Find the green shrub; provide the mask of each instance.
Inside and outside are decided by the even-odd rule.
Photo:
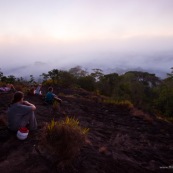
[[[70,163],[73,159],[79,152],[85,141],[85,138],[87,134],[89,129],[85,128],[83,128],[79,125],[79,121],[73,118],[68,118],[68,116],[65,120],[57,121],[52,120],[51,122],[46,124],[43,129],[41,137],[41,146],[50,154],[55,157],[54,158],[56,163],[64,166],[68,163]]]
[[[54,84],[54,81],[51,79],[49,79],[45,81],[44,80],[43,85],[50,86]]]

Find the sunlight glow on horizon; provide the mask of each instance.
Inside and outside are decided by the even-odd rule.
[[[65,0],[61,1],[53,0],[32,0],[28,1],[18,0],[8,0],[6,1],[0,1],[0,57],[3,57],[0,68],[7,67],[10,63],[10,68],[18,64],[23,65],[28,63],[33,64],[35,61],[50,62],[53,66],[57,60],[59,65],[68,65],[80,63],[101,62],[105,65],[109,66],[118,65],[132,65],[140,67],[144,66],[148,68],[148,61],[161,64],[156,66],[163,69],[172,64],[170,62],[173,55],[173,0],[119,0]],[[163,58],[166,65],[164,66],[160,63],[159,58]],[[15,57],[16,61],[12,62]],[[99,61],[102,57],[103,61]],[[108,63],[106,59],[110,59]]]
[[[11,43],[16,44],[24,42],[31,42],[32,44],[41,42],[40,43],[44,42],[49,44],[50,43],[60,42],[61,43],[62,41],[68,43],[77,42],[90,41],[94,41],[98,40],[102,41],[107,40],[114,41],[118,40],[119,41],[128,40],[136,38],[157,38],[164,38],[173,37],[173,30],[169,30],[165,31],[154,30],[149,32],[145,31],[141,32],[130,31],[114,32],[110,32],[99,30],[101,31],[96,32],[92,32],[85,30],[73,30],[70,28],[61,26],[61,27],[53,29],[48,31],[40,32],[37,31],[36,33],[28,31],[23,30],[20,30],[20,33],[14,32],[16,33],[10,33],[6,32],[4,35],[4,33],[0,33],[0,44],[7,44],[7,45]]]
[[[173,17],[173,9],[171,12],[173,2],[169,0],[154,0],[151,2],[147,0],[138,1],[134,0],[129,1],[127,0],[123,0],[120,2],[116,0],[100,1],[94,1],[89,0],[81,2],[79,1],[70,1],[58,2],[54,0],[49,1],[43,0],[26,2],[19,0],[15,1],[20,3],[20,7],[11,0],[12,4],[5,2],[0,2],[0,9],[2,14],[6,14],[0,16],[0,42],[19,42],[27,39],[32,42],[38,41],[38,40],[47,42],[56,41],[61,41],[72,42],[88,40],[121,39],[126,39],[135,37],[156,36],[173,36],[173,22],[171,22]],[[33,2],[36,4],[33,6]]]

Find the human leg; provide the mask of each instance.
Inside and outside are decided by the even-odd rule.
[[[37,122],[34,112],[33,111],[25,115],[22,119],[21,123],[21,127],[26,127],[26,126],[29,122],[29,130],[36,130],[37,128]]]

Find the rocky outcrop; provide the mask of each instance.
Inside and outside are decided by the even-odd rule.
[[[173,126],[171,123],[159,120],[155,118],[147,118],[139,115],[135,116],[131,110],[113,105],[103,103],[99,97],[85,91],[71,91],[71,93],[69,88],[67,91],[61,91],[60,97],[63,101],[60,112],[52,112],[48,106],[44,104],[43,98],[39,96],[26,96],[26,100],[27,100],[35,104],[37,108],[36,112],[39,128],[37,132],[30,133],[27,139],[23,141],[19,141],[14,134],[9,134],[6,128],[6,110],[12,96],[12,94],[0,95],[0,102],[1,106],[0,111],[0,116],[1,120],[0,127],[0,172],[6,173],[21,172],[29,173],[34,172],[45,172],[84,173],[128,173],[169,172],[173,171]],[[39,137],[42,128],[45,122],[49,122],[53,118],[57,121],[67,116],[77,118],[82,126],[90,129],[86,143],[82,149],[79,156],[75,159],[71,165],[63,170],[58,169],[51,159],[44,157],[40,154],[38,149]]]

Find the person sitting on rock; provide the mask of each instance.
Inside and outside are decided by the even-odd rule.
[[[36,118],[34,112],[36,109],[35,105],[27,101],[24,101],[24,93],[20,91],[18,91],[14,94],[12,102],[9,107],[7,112],[8,122],[8,128],[13,131],[17,131],[20,128],[24,127],[29,126],[29,130],[36,130],[37,128],[37,123]]]
[[[34,93],[37,95],[42,95],[41,89],[42,85],[40,84],[39,84],[36,89]]]
[[[49,104],[53,104],[54,102],[55,101],[56,101],[61,104],[62,102],[63,101],[59,98],[58,97],[58,96],[53,93],[53,87],[49,87],[48,90],[48,91],[45,97],[45,102]]]

